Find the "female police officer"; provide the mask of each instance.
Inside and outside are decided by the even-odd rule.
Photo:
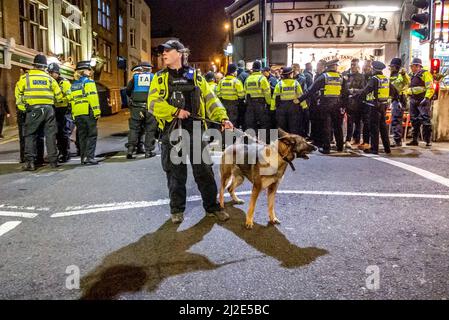
[[[201,157],[201,161],[194,161],[193,148],[193,135],[194,117],[208,118],[214,121],[222,122],[224,129],[233,129],[233,125],[229,120],[224,107],[209,87],[206,81],[187,65],[188,50],[178,41],[170,40],[158,48],[163,54],[163,61],[167,68],[158,72],[152,82],[148,99],[149,112],[153,114],[157,121],[162,132],[162,166],[167,175],[170,200],[170,205],[173,223],[178,224],[183,222],[186,203],[186,191],[187,167],[185,163],[175,164],[170,156],[173,150],[174,146],[170,144],[170,136],[173,129],[181,127],[188,133],[190,142],[187,146],[194,177],[202,197],[204,209],[208,215],[215,216],[221,221],[229,220],[229,215],[220,209],[217,199],[217,187],[211,166]],[[201,154],[208,156],[208,152],[203,152],[206,145],[201,140]]]

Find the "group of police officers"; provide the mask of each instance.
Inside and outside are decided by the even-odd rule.
[[[186,203],[187,168],[185,163],[173,163],[171,156],[177,141],[171,141],[173,130],[183,128],[192,136],[195,122],[199,122],[205,131],[207,120],[222,124],[221,129],[266,129],[281,128],[290,133],[307,135],[309,128],[304,128],[304,114],[310,115],[310,138],[318,146],[321,153],[330,154],[331,142],[335,139],[337,151],[343,151],[345,146],[343,134],[343,119],[346,112],[348,120],[346,147],[352,138],[360,144],[361,126],[363,122],[363,146],[370,145],[363,151],[375,154],[379,153],[379,132],[386,153],[391,153],[390,147],[402,145],[402,118],[409,97],[411,119],[413,128],[413,140],[407,145],[417,145],[422,126],[422,136],[427,146],[431,146],[430,100],[434,94],[432,75],[423,69],[421,59],[413,58],[410,77],[405,71],[399,58],[393,59],[390,64],[390,79],[382,73],[386,67],[382,62],[372,61],[372,74],[362,76],[357,69],[358,61],[352,61],[351,69],[341,74],[337,71],[339,60],[319,61],[315,81],[301,81],[291,67],[283,67],[279,81],[268,76],[260,61],[255,61],[250,73],[245,70],[243,64],[229,64],[226,76],[216,85],[212,77],[203,78],[200,73],[188,66],[187,59],[190,51],[179,41],[171,40],[159,47],[166,67],[154,75],[151,71],[152,67],[149,63],[141,63],[133,69],[134,75],[127,87],[127,94],[130,98],[129,137],[127,147],[127,158],[132,159],[141,138],[145,135],[145,158],[155,157],[154,149],[158,134],[161,145],[162,168],[166,172],[170,198],[170,205],[173,223],[183,222]],[[98,95],[95,83],[91,78],[90,60],[77,63],[75,78],[73,84],[61,77],[59,66],[55,64],[47,65],[46,56],[38,55],[34,61],[34,69],[21,76],[15,91],[21,125],[19,129],[24,139],[24,170],[34,171],[36,162],[43,152],[39,146],[45,135],[48,157],[51,167],[56,168],[59,162],[68,162],[70,155],[71,119],[76,124],[81,163],[87,165],[96,165],[95,154],[97,135],[97,121],[101,114]],[[221,221],[229,220],[229,215],[217,204],[217,188],[210,162],[202,158],[199,163],[194,161],[192,138],[188,150],[195,179],[203,199],[203,205],[207,214],[216,217]],[[394,145],[390,146],[389,135],[385,120],[386,110],[391,102],[393,119]],[[202,151],[207,147],[203,140]]]

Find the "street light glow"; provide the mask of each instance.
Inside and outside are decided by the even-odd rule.
[[[230,28],[230,24],[228,23],[227,22],[224,26],[225,30],[229,30]]]

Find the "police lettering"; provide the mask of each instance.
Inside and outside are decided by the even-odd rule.
[[[290,33],[296,30],[314,28],[313,32],[316,39],[331,39],[346,38],[350,39],[355,37],[355,30],[361,30],[364,28],[368,30],[376,29],[382,31],[387,31],[388,19],[370,15],[368,18],[362,14],[357,14],[341,12],[337,13],[332,12],[330,13],[319,13],[312,15],[303,16],[290,20],[284,21],[286,33]]]
[[[47,80],[33,80],[33,85],[40,86],[44,86],[48,85],[48,84]]]

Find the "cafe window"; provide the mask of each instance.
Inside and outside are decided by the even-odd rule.
[[[46,7],[37,2],[32,2],[28,0],[19,0],[19,17],[20,39],[20,44],[37,51],[47,53],[48,29],[48,12]]]

